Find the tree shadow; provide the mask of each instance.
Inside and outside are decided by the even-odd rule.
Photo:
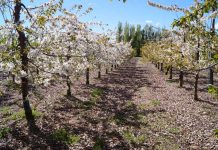
[[[38,129],[40,128],[35,129],[35,132],[31,131],[31,133],[27,128],[26,130],[16,125],[16,123],[15,123],[10,126],[11,132],[10,130],[10,134],[14,137],[12,138],[17,141],[14,143],[13,143],[14,141],[9,142],[8,141],[4,147],[0,147],[0,149],[14,149],[27,148],[27,147],[31,149],[38,149],[42,150],[47,149],[57,150],[61,149],[68,150],[69,148],[67,144],[63,142],[51,138],[51,134],[53,133],[54,129],[50,128],[44,129]]]
[[[218,103],[217,102],[213,102],[211,101],[205,100],[198,98],[198,100],[195,100],[201,102],[214,106],[218,107]]]
[[[140,129],[141,126],[146,127],[148,123],[141,121],[141,116],[145,116],[149,114],[154,113],[163,112],[163,110],[140,110],[136,104],[134,103],[132,99],[136,91],[137,91],[142,87],[151,85],[146,76],[145,76],[148,72],[145,67],[137,66],[138,59],[134,59],[129,63],[124,64],[109,74],[107,75],[102,75],[102,77],[97,84],[90,85],[82,88],[88,90],[96,89],[100,89],[103,91],[99,97],[100,98],[93,103],[87,96],[91,94],[85,94],[86,99],[86,100],[78,98],[80,97],[84,97],[84,95],[79,95],[79,97],[71,97],[65,98],[61,101],[61,105],[65,106],[60,109],[54,109],[59,112],[62,111],[66,113],[71,111],[71,115],[75,111],[80,121],[77,123],[70,124],[66,122],[59,122],[64,126],[68,128],[78,135],[88,135],[90,140],[95,143],[91,146],[83,145],[83,149],[92,149],[96,144],[96,141],[100,140],[102,143],[104,149],[116,149],[120,150],[127,149],[131,149],[130,145],[123,136],[119,130],[123,128],[130,129],[128,128]],[[61,120],[57,116],[55,119],[56,121]],[[78,94],[84,94],[82,92]]]
[[[27,133],[16,126],[12,127],[12,132],[13,138],[21,144],[14,147],[15,150],[21,147],[29,147],[32,149],[62,149],[66,150],[71,149],[79,149],[76,146],[67,144],[63,142],[51,139],[50,136],[56,128],[66,128],[68,131],[80,136],[79,146],[86,150],[91,150],[96,145],[106,150],[114,149],[119,150],[127,150],[132,148],[130,144],[122,134],[123,128],[127,130],[132,128],[136,129],[140,129],[141,126],[146,127],[148,126],[146,122],[142,121],[141,117],[150,114],[164,112],[164,110],[158,109],[145,109],[141,110],[133,101],[134,94],[142,87],[152,85],[145,74],[149,73],[145,67],[138,65],[138,59],[135,58],[124,64],[109,74],[107,75],[102,75],[102,77],[97,84],[82,86],[82,90],[101,89],[103,92],[93,102],[90,97],[90,93],[84,92],[77,93],[77,96],[65,97],[59,98],[58,104],[55,104],[49,114],[50,118],[43,117],[41,121],[42,127],[37,133]],[[133,145],[135,148],[140,145]]]

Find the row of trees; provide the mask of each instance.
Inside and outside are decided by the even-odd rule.
[[[126,43],[127,42],[131,42],[131,45],[135,51],[134,50],[134,55],[138,57],[141,56],[141,47],[146,43],[149,41],[156,41],[160,40],[161,36],[161,29],[153,26],[149,24],[146,24],[143,29],[141,26],[142,25],[131,25],[128,23],[127,22],[124,26],[120,21],[118,24],[116,38],[117,42],[122,42]]]
[[[184,12],[184,16],[174,21],[173,24],[174,30],[165,30],[162,34],[163,38],[159,41],[155,43],[151,42],[144,46],[143,56],[148,58],[154,62],[158,64],[167,66],[167,73],[170,69],[170,78],[172,78],[172,68],[175,68],[180,71],[179,75],[180,87],[184,86],[183,85],[183,81],[184,71],[191,71],[195,73],[194,95],[194,99],[198,101],[198,93],[197,95],[198,87],[199,73],[204,70],[208,70],[208,78],[209,84],[213,84],[214,82],[213,74],[217,64],[218,64],[218,52],[217,48],[218,38],[217,33],[215,29],[215,22],[218,15],[218,4],[216,0],[206,0],[201,2],[195,1],[195,4],[188,9],[184,9],[173,6],[165,6],[148,1],[149,5],[170,11],[180,11]]]
[[[115,39],[109,37],[110,33],[99,34],[99,33],[92,32],[89,26],[94,24],[99,26],[102,24],[80,22],[78,16],[74,14],[74,13],[63,8],[63,0],[51,0],[47,3],[42,4],[31,8],[25,5],[22,0],[17,0],[13,1],[9,0],[1,0],[0,4],[0,8],[4,22],[0,27],[0,68],[2,72],[8,72],[12,75],[14,82],[20,83],[22,97],[26,118],[31,128],[34,124],[34,118],[28,97],[30,89],[30,85],[46,86],[52,81],[65,81],[68,87],[67,94],[69,97],[71,94],[71,82],[73,78],[83,75],[86,71],[86,83],[89,84],[89,70],[95,68],[99,70],[99,78],[103,66],[107,68],[112,65],[120,65],[131,52],[131,45],[127,42],[121,42],[117,43]],[[82,10],[82,5],[76,5],[74,8],[78,11]],[[92,9],[90,8],[85,11],[81,14],[88,14]],[[34,2],[33,0],[29,2]]]

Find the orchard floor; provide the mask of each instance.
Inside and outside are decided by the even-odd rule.
[[[191,77],[185,79],[191,82],[185,82],[184,88],[179,88],[176,81],[177,76],[172,80],[167,80],[166,76],[154,67],[151,63],[145,62],[143,63],[140,58],[134,58],[107,75],[103,74],[101,79],[92,78],[90,86],[85,86],[83,77],[73,84],[72,89],[73,97],[65,97],[66,88],[63,83],[57,84],[34,91],[35,95],[30,95],[32,105],[40,112],[37,119],[36,124],[39,128],[37,132],[33,133],[28,132],[26,121],[21,117],[10,117],[14,111],[21,109],[21,102],[16,94],[9,94],[0,100],[0,106],[7,109],[9,113],[2,109],[0,111],[1,122],[0,120],[0,127],[9,127],[11,130],[4,138],[0,139],[0,149],[37,149],[44,150],[48,149],[55,150],[93,150],[154,150],[218,150],[218,139],[216,139],[214,130],[218,128],[218,101],[208,94],[204,87],[200,85],[199,97],[201,101],[194,101],[191,81]],[[65,130],[71,138],[64,141],[57,137],[58,132]],[[203,84],[204,78],[199,81]],[[70,140],[72,144],[68,144]]]

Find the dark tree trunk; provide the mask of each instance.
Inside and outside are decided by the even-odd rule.
[[[157,68],[160,69],[160,63],[158,61]]]
[[[111,71],[113,71],[113,65],[111,65]]]
[[[136,57],[140,57],[141,53],[141,52],[140,48],[137,48],[137,52]]]
[[[89,78],[90,74],[89,71],[90,73],[90,69],[88,67],[86,70],[86,85],[89,85],[90,83],[89,79],[90,77]]]
[[[162,62],[160,65],[160,70],[163,72],[164,71],[163,64]]]
[[[72,96],[71,91],[71,83],[70,78],[71,77],[67,76],[67,88],[68,86],[67,92],[67,96],[70,97]]]
[[[184,81],[184,73],[181,69],[180,71],[179,78],[179,87],[183,87]],[[183,41],[185,44],[186,42],[186,37],[184,34]],[[182,52],[181,51],[181,56],[183,60],[184,58],[184,56]]]
[[[106,67],[105,73],[108,74],[108,69]]]
[[[198,100],[198,84],[199,76],[199,72],[197,72],[195,76],[194,92],[194,100]],[[197,46],[198,50],[197,48],[196,59],[197,63],[199,63],[200,55],[199,49],[200,47],[200,39],[198,36],[198,45]]]
[[[182,87],[183,87],[184,79],[183,81],[184,75],[184,74],[182,70],[181,69],[179,76],[179,86]]]
[[[198,72],[195,77],[195,81],[194,90],[194,100],[198,100],[198,82],[199,76],[199,72]]]
[[[36,71],[37,75],[39,75],[39,70],[38,66]]]
[[[169,79],[172,79],[173,77],[173,68],[174,67],[170,66],[170,72]]]
[[[35,126],[34,117],[32,113],[32,110],[28,99],[27,98],[29,89],[28,88],[28,76],[24,76],[26,77],[21,77],[21,91],[22,95],[23,105],[24,108],[27,121],[31,128],[34,124]],[[18,39],[20,52],[21,62],[21,69],[27,73],[28,75],[28,59],[27,55],[28,55],[26,43],[26,37],[24,32],[18,29],[15,30],[18,32]],[[15,1],[14,14],[14,22],[18,27],[20,24],[20,20],[21,6],[22,8],[21,2],[17,1]]]
[[[168,75],[169,69],[170,71],[170,66],[166,68],[168,69],[166,70],[165,75]]]
[[[209,80],[209,84],[213,84],[212,85],[214,84],[214,80],[213,73],[214,73],[213,68],[210,68],[208,74]],[[212,28],[211,29],[212,35],[214,38],[215,33],[215,29],[216,21],[214,17],[212,20]],[[209,59],[211,59],[211,52],[209,52]],[[213,12],[216,11],[216,8],[213,8]]]
[[[16,75],[12,74],[12,80],[14,84],[15,82],[15,76]]]
[[[99,64],[98,67],[98,77],[100,80],[101,76],[101,64]]]
[[[213,85],[214,83],[213,76],[213,72],[214,72],[212,68],[210,68],[209,71],[209,84]]]

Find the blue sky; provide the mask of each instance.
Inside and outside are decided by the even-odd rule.
[[[170,26],[173,20],[181,15],[180,13],[170,12],[162,10],[157,9],[147,5],[147,0],[129,0],[125,3],[120,2],[117,0],[65,0],[64,6],[68,8],[70,8],[75,4],[82,4],[84,7],[84,9],[90,7],[94,8],[92,13],[88,15],[83,17],[81,20],[87,21],[91,21],[93,20],[97,21],[101,21],[106,24],[108,24],[109,28],[113,29],[117,26],[118,22],[119,21],[124,22],[122,23],[128,22],[131,24],[139,24],[143,25],[147,23],[152,23],[153,25],[157,25],[163,27],[170,28]],[[187,8],[189,6],[193,4],[193,0],[152,0],[152,1],[163,4],[170,5],[177,4],[178,6]],[[34,0],[37,1],[30,5],[33,5],[35,3],[39,3],[46,2],[46,0]],[[23,2],[28,4],[28,0],[23,0]]]
[[[109,0],[66,0],[66,4],[71,5],[71,1],[82,4],[86,7],[90,6],[94,8],[93,12],[88,16],[82,19],[86,20],[93,19],[96,15],[96,20],[103,21],[103,22],[108,24],[112,28],[116,27],[118,22],[119,21],[124,22],[122,23],[128,22],[131,24],[140,24],[144,25],[147,21],[148,23],[152,22],[152,24],[157,25],[164,26],[168,28],[170,27],[170,25],[174,19],[179,17],[181,14],[173,12],[170,12],[158,9],[147,5],[147,0],[129,0],[125,3],[120,2],[117,0],[113,0],[112,2]],[[182,7],[187,7],[193,4],[193,0],[152,0],[155,2],[168,5],[176,4]]]

